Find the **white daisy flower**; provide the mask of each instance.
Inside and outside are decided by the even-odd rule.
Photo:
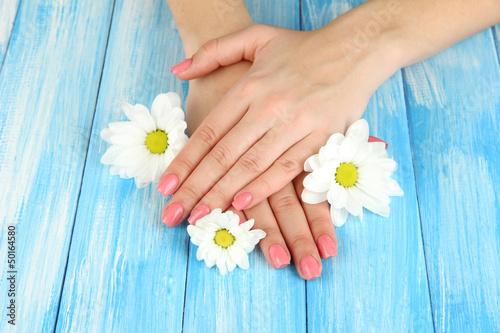
[[[397,168],[397,164],[394,160],[389,158],[383,142],[368,142],[369,132],[368,122],[362,119],[351,125],[345,135],[338,133],[332,135],[325,146],[320,149],[319,153],[308,158],[305,163],[305,171],[311,172],[304,180],[304,190],[302,194],[302,201],[311,204],[315,204],[328,200],[331,206],[331,215],[335,226],[342,226],[345,222],[349,213],[362,219],[364,207],[377,214],[388,217],[390,212],[389,204],[390,200],[389,196],[403,196],[403,191],[395,180],[390,177]]]
[[[101,163],[111,165],[110,173],[126,179],[135,178],[135,184],[140,188],[158,182],[161,175],[177,154],[184,146],[188,139],[185,133],[186,125],[179,95],[172,92],[161,94],[156,97],[152,105],[151,112],[143,105],[137,104],[133,106],[127,103],[122,103],[122,107],[125,114],[130,121],[112,122],[101,133],[102,138],[107,142],[112,144],[101,158]]]
[[[188,225],[187,231],[191,238],[192,243],[199,246],[196,256],[199,261],[204,260],[206,265],[209,267],[217,266],[221,274],[223,275],[234,270],[237,264],[241,269],[249,269],[249,264],[248,255],[259,241],[267,235],[263,230],[250,230],[254,224],[253,219],[240,224],[240,219],[237,215],[230,211],[223,213],[219,207],[207,215],[199,219],[195,225]]]

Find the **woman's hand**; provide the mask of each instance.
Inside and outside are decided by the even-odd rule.
[[[254,62],[251,68],[228,92],[193,134],[189,142],[163,174],[171,185],[165,194],[171,194],[177,188],[171,202],[180,204],[184,208],[183,218],[191,212],[189,222],[193,222],[213,209],[219,207],[226,208],[232,205],[238,210],[251,208],[289,183],[302,171],[305,159],[316,153],[333,132],[343,132],[351,123],[360,118],[372,93],[391,74],[390,66],[386,66],[375,47],[347,58],[341,49],[344,31],[340,23],[335,35],[329,30],[319,30],[308,32],[295,31],[267,26],[255,25],[236,33],[208,42],[189,60],[173,67],[173,71],[180,79],[191,79],[205,75],[222,66],[227,66],[244,59]]]
[[[237,211],[232,208],[230,209],[239,215],[242,220],[255,219],[255,228],[264,230],[267,234],[265,238],[260,241],[259,245],[269,264],[276,268],[282,268],[289,264],[292,256],[299,273],[303,278],[310,280],[319,276],[322,268],[321,257],[326,259],[337,254],[337,241],[333,224],[330,217],[328,203],[312,206],[301,202],[299,195],[302,191],[303,174],[280,191],[249,210]],[[188,129],[191,134],[225,93],[249,68],[251,64],[247,62],[241,62],[231,66],[221,68],[199,79],[191,81],[186,104]]]

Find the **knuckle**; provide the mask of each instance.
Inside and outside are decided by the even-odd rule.
[[[184,183],[182,187],[182,195],[183,201],[196,202],[199,198],[201,194],[198,189],[197,187],[190,183]]]
[[[232,155],[230,150],[225,144],[221,143],[218,143],[212,150],[210,154],[211,158],[213,164],[217,166],[221,166],[224,168],[229,168],[232,164],[233,158],[232,160]]]
[[[290,247],[294,249],[307,248],[312,245],[313,247],[314,245],[315,244],[311,244],[311,239],[303,235],[296,235],[291,241]]]
[[[247,77],[239,86],[240,93],[242,97],[249,97],[255,95],[261,85],[261,79],[256,77]]]
[[[214,128],[210,125],[204,125],[198,129],[197,133],[198,138],[208,146],[213,146],[218,140],[218,136]]]
[[[203,44],[203,45],[201,49],[203,53],[208,53],[210,54],[217,51],[218,45],[218,39],[212,39]]]
[[[275,162],[277,167],[282,173],[287,175],[295,173],[301,169],[298,162],[296,160],[290,159],[280,159]]]
[[[316,217],[308,218],[310,217],[307,218],[310,225],[312,226],[319,227],[323,227],[332,225],[332,221],[331,218],[327,217],[319,216],[314,216]],[[330,230],[324,230],[329,232],[327,233],[330,234]]]
[[[260,173],[261,169],[261,163],[260,158],[253,154],[247,154],[243,156],[242,156],[240,160],[240,164],[245,172],[249,173],[250,174],[255,174]]]
[[[179,166],[181,170],[193,170],[195,166],[193,162],[187,159],[180,159],[176,161],[178,164],[178,168]]]
[[[285,195],[281,197],[276,200],[273,208],[278,214],[282,212],[286,211],[300,204],[297,197],[294,195],[289,194],[291,195]]]
[[[206,201],[205,199],[202,201],[209,203],[215,203],[216,208],[217,207],[221,207],[221,203],[227,204],[230,200],[227,195],[228,191],[226,191],[222,188],[219,186],[214,186],[206,196]]]
[[[266,193],[273,196],[276,191],[273,186],[269,179],[268,179],[265,177],[260,177],[259,181],[259,184],[257,188],[261,189],[262,193]]]

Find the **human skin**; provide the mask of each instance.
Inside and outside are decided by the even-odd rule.
[[[327,204],[313,205],[302,203],[297,193],[301,193],[303,175],[299,175],[295,181],[289,183],[281,190],[252,208],[241,211],[231,210],[239,215],[242,220],[255,219],[255,228],[264,230],[267,236],[260,241],[259,245],[270,265],[276,268],[286,267],[292,257],[299,273],[302,277],[309,280],[319,276],[322,268],[321,257],[325,259],[335,255],[337,250],[337,240]],[[229,1],[226,7],[205,1],[179,1],[167,0],[178,27],[186,55],[191,55],[208,40],[252,25],[252,21],[243,2]],[[250,62],[242,61],[233,65],[219,69],[201,78],[191,81],[186,103],[188,132],[192,134],[199,125],[227,91],[244,75],[251,66]]]
[[[332,133],[345,131],[349,125],[361,117],[371,96],[377,88],[397,70],[431,56],[461,40],[500,22],[500,0],[465,1],[447,0],[371,0],[342,15],[320,29],[305,32],[260,25],[253,25],[230,35],[214,39],[206,43],[190,58],[173,67],[172,71],[181,79],[190,80],[206,75],[216,69],[244,60],[253,62],[251,68],[232,86],[193,134],[188,143],[166,170],[162,179],[175,177],[178,181],[174,196],[166,207],[176,202],[184,208],[184,218],[193,210],[198,211],[233,205],[236,209],[249,209],[282,188],[303,171],[304,160],[318,151]]]

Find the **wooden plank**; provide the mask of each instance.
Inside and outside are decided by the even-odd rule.
[[[500,326],[500,279],[500,229],[498,225],[500,218],[500,155],[498,145],[500,134],[500,71],[490,28],[423,62],[410,67],[404,70],[410,129],[423,234],[426,252],[429,282],[436,330],[442,332],[496,332]]]
[[[125,180],[110,176],[107,167],[100,164],[100,159],[108,145],[100,138],[100,132],[108,123],[126,119],[118,103],[123,101],[151,106],[155,96],[161,92],[182,91],[181,84],[168,69],[183,58],[183,52],[172,17],[164,0],[116,1],[101,85],[77,214],[57,327],[57,331],[96,332],[177,332],[181,331],[186,272],[188,239],[185,228],[168,229],[160,220],[161,207],[165,203],[161,194],[152,186],[138,190],[132,180]]]
[[[54,329],[71,234],[87,149],[88,140],[103,62],[112,8],[112,1],[80,1],[26,0],[21,4],[8,51],[0,77],[0,188],[0,219],[2,226],[0,233],[0,259],[3,265],[6,261],[6,224],[14,223],[17,228],[17,327],[9,325],[4,314],[0,324],[0,331],[7,332],[17,329],[27,332],[46,332]],[[8,301],[6,277],[7,273],[3,268],[0,281],[0,305],[4,310]]]
[[[497,25],[492,28],[493,30],[493,36],[495,40],[496,49],[497,53],[497,56],[500,63],[500,24],[498,25]]]
[[[393,176],[403,188],[405,196],[392,198],[390,218],[383,218],[366,211],[362,222],[351,217],[344,226],[336,229],[339,245],[339,253],[338,257],[324,261],[322,278],[307,283],[307,298],[308,330],[314,332],[350,331],[359,332],[404,332],[409,331],[428,332],[433,330],[425,264],[415,186],[401,73],[398,72],[379,88],[371,99],[364,116],[370,124],[371,133],[389,142],[388,152],[399,164],[399,168]],[[322,26],[354,6],[359,5],[361,1],[318,1],[308,0],[302,2],[303,29],[310,30]]]
[[[279,270],[271,268],[258,248],[250,256],[250,268],[247,272],[238,269],[222,277],[215,268],[211,269],[206,268],[204,263],[196,260],[196,246],[190,245],[184,321],[184,332],[306,332],[306,322],[305,282],[299,277],[294,266]],[[247,1],[247,6],[255,22],[263,23],[295,29],[299,29],[299,1],[290,2],[286,0],[279,1],[269,0],[267,1]]]
[[[15,19],[18,9],[20,0],[0,0],[0,71],[1,69],[1,65],[3,61],[10,39],[14,24]]]

